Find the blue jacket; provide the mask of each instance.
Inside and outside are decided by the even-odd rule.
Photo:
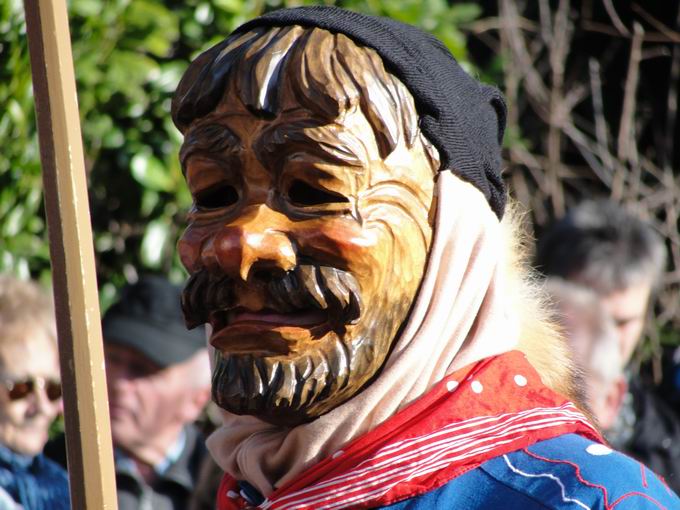
[[[600,509],[607,510],[671,510],[680,509],[680,499],[664,482],[642,464],[624,455],[576,434],[568,434],[539,442],[527,448],[494,458],[439,488],[422,495],[381,508],[392,510],[448,510],[452,509],[531,510],[545,509],[574,510]]]
[[[16,453],[3,446],[0,446],[0,487],[26,510],[70,510],[70,504],[68,480],[66,471],[54,462],[41,455],[29,457]]]

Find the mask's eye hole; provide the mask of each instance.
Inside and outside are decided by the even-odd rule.
[[[235,187],[225,183],[221,183],[196,193],[195,198],[196,206],[201,209],[215,209],[227,207],[234,205],[237,201],[239,197],[238,193]]]
[[[312,186],[301,180],[297,179],[292,182],[288,194],[289,198],[294,205],[303,206],[312,206],[336,203],[349,203],[348,198],[332,192]]]

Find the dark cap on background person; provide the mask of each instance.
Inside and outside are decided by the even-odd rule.
[[[145,275],[140,278],[138,282],[125,286],[122,290],[119,300],[109,308],[103,319],[103,334],[105,343],[125,346],[133,348],[140,352],[161,368],[185,361],[198,351],[206,347],[206,340],[204,328],[198,328],[188,331],[185,325],[180,305],[181,287],[173,284],[161,276]]]

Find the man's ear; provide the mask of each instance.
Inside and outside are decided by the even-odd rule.
[[[176,367],[179,379],[182,381],[194,381],[184,386],[178,399],[178,411],[183,423],[187,423],[195,421],[201,414],[208,402],[211,396],[211,375],[212,367],[210,361],[214,352],[205,350],[201,350],[189,359]]]
[[[628,388],[628,386],[624,376],[620,375],[615,381],[611,383],[605,397],[603,415],[600,425],[606,430],[613,426],[619,413],[623,400]]]
[[[209,387],[202,387],[200,388],[194,388],[188,392],[181,408],[181,415],[184,423],[189,423],[198,419],[210,399],[211,391]]]

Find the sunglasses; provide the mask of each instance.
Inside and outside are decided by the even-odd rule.
[[[12,401],[23,399],[34,392],[38,388],[43,389],[48,399],[53,402],[62,397],[62,390],[60,381],[55,379],[47,379],[40,377],[30,377],[22,380],[8,380],[2,381],[7,389],[9,398]]]

